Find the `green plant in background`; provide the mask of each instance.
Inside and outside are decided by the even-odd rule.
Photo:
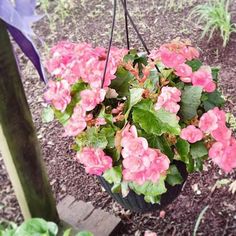
[[[59,235],[66,236],[70,236],[73,234],[72,233],[71,229],[67,229],[64,233],[59,233],[59,231],[58,227],[55,223],[51,222],[48,222],[40,218],[33,218],[29,220],[28,220],[23,223],[18,227],[15,223],[9,222],[0,222],[0,236],[55,236]],[[90,232],[86,231],[81,231],[74,235],[77,236],[92,236],[94,235]]]
[[[207,34],[209,34],[209,41],[212,37],[214,32],[219,31],[221,36],[223,40],[223,46],[225,47],[227,44],[230,38],[231,33],[236,31],[235,25],[231,22],[231,14],[229,11],[230,0],[210,0],[209,2],[201,5],[196,6],[190,14],[190,18],[195,17],[193,18],[198,18],[197,23],[197,25],[204,25],[202,36],[203,37]]]
[[[56,27],[56,21],[59,20],[61,20],[63,24],[67,16],[69,16],[72,8],[73,3],[72,0],[57,0],[53,10],[53,14],[50,15],[49,12],[50,4],[51,6],[50,0],[41,0],[39,1],[40,5],[40,8],[43,10],[49,21],[49,25],[51,30],[54,30]]]

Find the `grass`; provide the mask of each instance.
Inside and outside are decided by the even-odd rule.
[[[231,21],[231,14],[229,11],[230,0],[209,0],[208,3],[204,4],[198,5],[194,8],[190,14],[189,18],[198,18],[196,25],[204,25],[202,34],[202,38],[208,34],[209,36],[208,42],[210,40],[215,32],[219,31],[221,36],[223,40],[223,46],[224,48],[227,44],[230,38],[230,36],[232,32],[236,32],[235,26]]]

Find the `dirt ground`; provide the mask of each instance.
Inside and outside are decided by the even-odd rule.
[[[143,235],[144,230],[151,230],[156,232],[158,236],[182,236],[192,235],[196,219],[204,207],[209,207],[200,225],[197,235],[222,236],[236,236],[236,195],[232,195],[228,190],[228,186],[219,188],[212,192],[213,187],[217,180],[225,178],[236,179],[236,171],[227,176],[209,162],[206,167],[204,172],[190,175],[180,196],[170,205],[164,209],[166,213],[165,218],[160,218],[159,211],[149,214],[132,213],[123,209],[104,192],[95,177],[87,175],[82,167],[72,159],[74,153],[70,149],[71,139],[61,137],[62,129],[60,125],[55,122],[48,124],[43,124],[41,120],[41,112],[43,105],[42,95],[45,87],[39,79],[32,66],[17,48],[24,86],[42,149],[42,153],[48,173],[50,182],[57,201],[69,194],[80,200],[89,201],[94,205],[121,217],[123,225],[117,235]],[[217,33],[209,43],[206,38],[201,39],[201,27],[196,25],[194,21],[187,18],[193,6],[204,1],[192,1],[185,7],[177,11],[166,9],[164,0],[127,0],[131,14],[146,42],[150,49],[157,47],[161,44],[177,37],[190,38],[195,46],[199,47],[202,59],[211,66],[221,67],[221,79],[220,86],[224,94],[228,99],[225,109],[236,115],[236,33],[232,34],[231,39],[226,48],[222,48],[222,41]],[[107,48],[111,23],[112,1],[92,0],[74,1],[74,6],[64,23],[59,19],[49,26],[46,16],[36,25],[35,30],[42,40],[46,42],[48,49],[59,40],[83,41],[90,42]],[[3,163],[0,156],[0,218],[21,222],[22,218],[16,199]],[[113,45],[125,47],[125,37],[123,13],[119,4],[116,28]],[[134,31],[130,28],[131,46],[143,49]],[[47,55],[46,47],[40,47],[44,59]],[[52,1],[50,11],[53,15],[55,1]],[[236,1],[231,7],[232,12],[236,10]],[[233,22],[236,22],[236,13],[232,17]]]

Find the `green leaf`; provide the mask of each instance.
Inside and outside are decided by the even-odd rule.
[[[129,109],[130,109],[139,102],[141,101],[142,97],[142,96],[144,89],[140,88],[134,88],[130,89],[130,94],[129,105]]]
[[[67,229],[63,234],[63,236],[70,236],[71,230],[72,229]]]
[[[114,148],[115,144],[115,132],[113,128],[111,127],[105,127],[101,129],[100,134],[105,137],[107,141],[107,145],[106,148]]]
[[[197,115],[197,110],[201,102],[200,98],[201,100],[202,89],[201,87],[193,86],[185,86],[183,93],[182,91],[181,102],[180,115],[184,120],[188,120],[193,118],[193,117]]]
[[[106,121],[107,122],[110,124],[113,124],[113,118],[112,114],[107,114],[105,111],[105,107],[104,105],[99,113],[98,118],[104,118]]]
[[[158,88],[159,82],[159,77],[158,73],[156,69],[152,69],[150,72],[150,74],[144,83],[144,88],[149,90],[151,92],[156,92]]]
[[[114,193],[120,193],[121,191],[121,183],[116,183],[112,186],[111,191]]]
[[[115,89],[117,93],[118,93],[120,97],[128,96],[129,95],[129,91],[130,81],[134,79],[134,77],[130,72],[126,70],[122,67],[119,67],[116,72],[116,78],[113,80],[112,81],[110,86],[108,87]]]
[[[175,165],[171,165],[168,170],[167,174],[167,178],[166,179],[167,183],[171,185],[172,186],[176,186],[174,185],[181,184],[183,181],[183,179],[180,173]]]
[[[52,106],[47,106],[49,107],[45,107],[42,112],[42,122],[44,123],[48,123],[52,121],[53,121],[54,117],[54,110],[50,107]]]
[[[58,232],[58,226],[53,222],[47,222],[47,226],[48,230],[50,236],[54,236],[55,235],[56,236]]]
[[[197,142],[193,144],[191,144],[191,147],[190,152],[193,158],[194,159],[203,157],[207,155],[208,155],[208,153],[207,149],[202,141],[198,141],[200,142]]]
[[[204,93],[204,97],[203,106],[205,110],[206,111],[207,111],[214,108],[215,107],[221,107],[223,106],[225,102],[224,98],[223,98],[221,93],[217,90],[213,91],[215,92],[209,93]]]
[[[42,219],[38,218],[33,218],[23,223],[16,231],[14,236],[26,236],[39,235],[52,236],[56,236],[58,231],[58,228],[56,224],[52,222],[48,223],[48,222]]]
[[[180,138],[177,141],[176,146],[175,144],[176,148],[176,149],[179,155],[181,160],[187,164],[189,163],[188,157],[190,150],[190,144],[186,141]]]
[[[129,187],[128,182],[123,181],[122,183],[121,181],[121,192],[123,197],[126,197],[128,195],[129,191]]]
[[[104,172],[103,176],[108,183],[113,184],[111,183],[119,184],[121,183],[122,177],[122,170],[121,166],[115,166],[109,169]]]
[[[142,132],[141,136],[147,139],[148,143],[150,148],[156,148],[160,150],[163,153],[168,156],[169,159],[172,160],[174,156],[174,153],[170,147],[169,143],[167,141],[163,136],[159,136],[151,134],[147,134],[143,132]]]
[[[87,231],[82,231],[78,233],[74,236],[94,236],[91,232]]]
[[[142,102],[142,106],[140,103],[135,106],[132,113],[133,121],[137,124],[148,134],[162,135],[162,134],[167,132],[173,134],[178,135],[180,132],[180,128],[176,115],[168,112],[162,109],[155,111],[154,110],[150,108],[150,102],[151,101],[147,100],[144,102]]]
[[[191,145],[190,152],[193,159],[193,167],[194,171],[202,171],[204,162],[207,157],[208,153],[207,149],[202,141],[199,141],[199,142],[192,144]]]
[[[70,114],[66,112],[63,113],[57,110],[54,110],[55,116],[62,125],[65,125],[70,118],[71,114]]]
[[[149,196],[147,194],[144,198],[144,200],[148,203],[153,203],[151,204],[160,203],[161,197],[162,196],[157,195],[159,196]]]
[[[212,68],[211,71],[212,69],[212,74],[213,80],[217,82],[218,80],[219,73],[220,69],[218,68]]]
[[[146,196],[156,196],[161,195],[167,191],[166,187],[165,186],[165,181],[164,181],[166,177],[165,176],[161,176],[157,183],[153,183],[148,181],[146,182],[142,185],[136,184],[135,182],[129,183],[130,188],[134,190],[138,195],[142,194]]]
[[[202,65],[202,62],[198,60],[194,59],[195,60],[187,61],[186,64],[189,65],[192,69],[193,71],[197,71]]]
[[[87,136],[89,145],[95,148],[98,148],[105,149],[108,144],[108,142],[104,133],[99,133],[98,128],[92,127],[93,128],[88,128],[87,131]]]
[[[173,69],[163,69],[162,71],[161,69],[161,74],[163,78],[167,79],[171,74],[173,71]]]

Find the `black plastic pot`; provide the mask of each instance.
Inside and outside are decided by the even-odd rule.
[[[166,185],[167,191],[166,193],[162,195],[160,204],[153,204],[145,202],[144,197],[143,195],[139,195],[134,192],[135,191],[130,190],[129,194],[124,198],[123,198],[121,193],[112,193],[111,189],[112,185],[107,182],[103,177],[99,176],[98,178],[101,184],[108,193],[122,206],[126,209],[128,209],[134,212],[151,212],[153,211],[162,209],[176,199],[180,193],[188,175],[188,173],[186,169],[186,165],[183,162],[177,161],[172,162],[175,164],[182,176],[184,180],[182,184],[173,186],[170,186],[167,182]]]

